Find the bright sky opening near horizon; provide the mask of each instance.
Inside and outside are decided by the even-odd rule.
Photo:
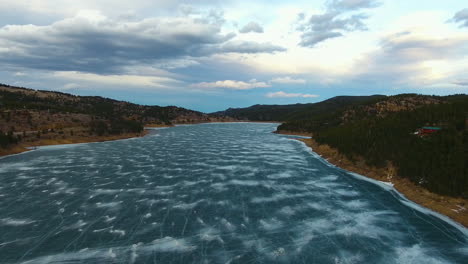
[[[231,107],[245,107],[254,104],[283,104],[317,102],[338,95],[357,95],[415,93],[443,95],[468,92],[468,2],[458,0],[429,0],[401,1],[379,0],[325,0],[293,1],[263,0],[252,1],[210,0],[80,0],[1,0],[0,8],[0,83],[39,89],[52,90],[81,95],[96,95],[148,105],[175,105],[206,112],[221,110]]]

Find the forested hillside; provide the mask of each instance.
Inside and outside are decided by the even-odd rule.
[[[280,105],[256,105],[245,108],[230,108],[224,111],[212,113],[213,115],[226,116],[238,119],[252,121],[281,121],[301,119],[307,119],[320,114],[324,114],[350,105],[368,102],[372,102],[386,97],[382,95],[375,95],[373,96],[338,96],[318,103],[302,104]]]
[[[372,102],[352,105],[329,112],[312,116],[306,119],[291,120],[279,126],[278,130],[286,131],[309,132],[313,134],[313,138],[320,144],[326,144],[338,150],[352,160],[356,158],[364,158],[369,165],[381,167],[390,162],[396,167],[399,176],[407,179],[436,193],[468,198],[468,95],[459,95],[443,97],[415,95],[409,94],[389,97]],[[434,126],[441,129],[434,133],[428,134],[418,134],[417,130],[425,126]]]
[[[244,108],[230,108],[224,111],[212,113],[214,115],[223,116],[227,116],[238,119],[242,120],[255,121],[276,121],[287,120],[289,115],[291,114],[305,109],[314,104],[294,104],[292,105],[254,105],[250,107]]]

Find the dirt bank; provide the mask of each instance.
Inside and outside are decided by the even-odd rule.
[[[408,199],[418,204],[448,217],[468,228],[468,199],[457,198],[440,195],[433,193],[422,187],[404,178],[398,177],[396,168],[389,162],[385,168],[378,168],[367,165],[364,160],[358,159],[353,162],[348,159],[336,150],[327,145],[319,144],[311,138],[306,139],[296,139],[303,142],[315,152],[332,164],[346,170],[380,181],[392,183],[395,189],[402,194]],[[295,133],[288,131],[275,132],[277,133],[293,135],[310,136],[310,134],[302,133]]]
[[[148,130],[144,130],[143,132],[139,133],[127,133],[116,135],[107,135],[101,136],[93,135],[85,136],[87,135],[67,136],[62,135],[54,137],[23,142],[8,148],[4,149],[0,149],[0,156],[4,156],[8,155],[21,153],[27,151],[31,148],[39,146],[55,145],[70,144],[83,143],[100,142],[116,140],[145,136],[148,132]]]

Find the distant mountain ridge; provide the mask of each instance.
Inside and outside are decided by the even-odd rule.
[[[372,95],[370,96],[337,96],[318,103],[297,104],[283,105],[255,105],[244,108],[230,108],[226,110],[212,113],[214,115],[226,116],[239,119],[251,121],[283,121],[301,119],[306,119],[313,115],[325,113],[330,111],[334,111],[340,108],[350,105],[368,102],[380,99],[387,97],[383,95]]]
[[[238,119],[242,120],[255,121],[275,121],[286,120],[289,115],[295,112],[305,109],[314,104],[303,104],[281,105],[261,105],[257,104],[249,107],[243,108],[229,108],[223,111],[211,113],[213,115],[223,116],[227,116]]]
[[[457,96],[435,96],[415,94],[402,94],[391,96],[380,95],[360,96],[338,96],[316,103],[281,105],[255,105],[243,108],[229,108],[223,111],[211,113],[211,115],[218,116],[225,116],[247,121],[273,121],[284,122],[302,120],[316,120],[321,119],[325,120],[338,119],[345,122],[357,118],[361,118],[363,115],[374,116],[372,115],[383,116],[389,113],[403,111],[410,111],[426,105],[447,103],[449,99]]]

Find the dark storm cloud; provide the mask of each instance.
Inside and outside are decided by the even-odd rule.
[[[371,0],[334,0],[327,3],[327,10],[324,14],[310,16],[310,18],[300,24],[298,28],[302,32],[300,45],[304,47],[314,47],[315,45],[328,39],[339,37],[344,35],[343,32],[362,31],[368,30],[364,22],[368,17],[368,15],[361,13],[348,15],[349,12],[356,11],[366,8],[371,8],[379,6],[378,2]],[[306,17],[302,14],[302,20]]]
[[[47,26],[23,25],[11,25],[0,28],[0,63],[9,67],[20,67],[50,70],[91,72],[98,73],[115,73],[125,66],[143,64],[149,64],[162,60],[207,56],[221,52],[242,52],[250,53],[271,52],[285,50],[276,46],[252,42],[238,43],[228,41],[235,37],[235,33],[221,34],[221,27],[223,22],[222,13],[212,12],[205,18],[180,17],[163,19],[153,18],[130,22],[116,21],[94,14],[65,19]]]

